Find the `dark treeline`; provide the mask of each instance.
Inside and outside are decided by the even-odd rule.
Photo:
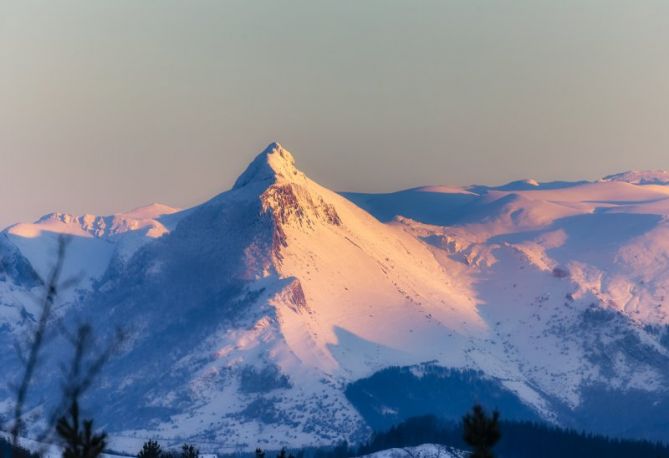
[[[594,457],[623,458],[669,458],[669,446],[645,441],[618,439],[595,435],[529,422],[514,422],[502,421],[500,425],[501,439],[494,449],[496,457],[503,458],[563,458],[567,455],[571,458],[589,458]],[[457,423],[442,421],[433,416],[411,418],[384,432],[375,433],[369,442],[356,449],[349,449],[347,456],[363,455],[391,448],[415,446],[426,443],[442,444],[465,450],[469,449],[463,438],[462,426]]]
[[[590,458],[595,457],[618,458],[669,458],[669,446],[646,441],[618,439],[584,433],[531,422],[518,422],[500,421],[501,440],[494,446],[494,457],[499,458],[565,458]],[[328,447],[309,447],[301,449],[267,449],[244,453],[218,454],[222,458],[347,458],[369,454],[379,451],[394,448],[410,447],[428,443],[443,445],[467,451],[470,447],[465,443],[462,424],[441,420],[431,415],[411,418],[385,431],[375,433],[367,443],[355,447],[344,442]],[[159,451],[156,455],[140,453],[140,458],[157,458],[164,455]]]
[[[539,452],[544,458],[554,458],[567,456],[571,458],[590,457],[594,456],[611,458],[626,457],[655,457],[660,458],[669,457],[669,446],[663,444],[646,441],[618,439],[612,438],[532,423],[518,422],[502,423],[502,438],[497,449],[501,458],[512,455],[518,458],[536,457]]]
[[[191,444],[183,444],[179,450],[167,449],[163,449],[157,441],[153,440],[149,440],[143,444],[142,448],[137,455],[137,458],[198,458],[200,453],[198,448]]]
[[[646,441],[618,439],[558,428],[543,424],[528,422],[514,422],[500,421],[501,439],[494,449],[495,458],[563,458],[567,456],[571,458],[589,458],[596,457],[619,458],[669,458],[669,446]],[[367,443],[359,446],[352,446],[344,442],[336,446],[298,450],[293,451],[293,456],[313,458],[346,458],[374,453],[378,451],[396,448],[410,447],[428,443],[439,444],[463,450],[469,449],[463,438],[462,424],[441,420],[433,416],[412,417],[386,431],[375,433]],[[279,453],[267,451],[266,458],[273,458]],[[254,456],[249,452],[248,457]]]

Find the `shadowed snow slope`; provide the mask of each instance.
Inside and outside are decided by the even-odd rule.
[[[198,441],[204,448],[320,444],[366,437],[370,424],[399,421],[406,412],[434,413],[437,396],[466,392],[467,384],[485,388],[508,407],[508,417],[518,412],[560,424],[612,434],[654,438],[666,437],[669,418],[669,320],[665,298],[669,282],[669,186],[635,179],[543,184],[530,179],[498,187],[453,188],[433,186],[386,194],[337,194],[315,183],[297,169],[292,154],[274,142],[257,156],[229,190],[196,207],[181,212],[159,204],[109,217],[49,215],[35,223],[11,226],[0,236],[0,318],[8,330],[0,338],[6,346],[35,312],[24,303],[38,289],[56,233],[72,235],[68,272],[84,272],[84,281],[59,304],[58,316],[88,316],[102,335],[119,325],[130,335],[122,353],[113,359],[88,403],[121,447],[149,437]],[[32,403],[49,405],[50,384],[37,387]],[[373,381],[384,379],[403,384],[391,393]],[[370,380],[356,385],[355,398],[346,397],[352,382]],[[403,367],[378,378],[373,375],[395,366]],[[626,419],[611,413],[617,409],[627,412]],[[8,353],[0,362],[16,364]]]

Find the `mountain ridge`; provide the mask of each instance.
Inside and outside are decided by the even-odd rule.
[[[428,187],[384,195],[338,194],[314,182],[297,169],[292,153],[273,142],[250,163],[231,189],[183,212],[165,206],[123,214],[124,224],[108,225],[100,232],[90,218],[55,217],[85,232],[73,234],[71,272],[83,267],[88,277],[59,307],[59,319],[85,314],[103,335],[115,324],[128,324],[132,343],[111,362],[90,402],[121,445],[155,435],[176,441],[185,438],[247,449],[282,438],[286,445],[324,444],[341,439],[355,440],[370,431],[365,412],[397,419],[414,385],[430,391],[459,381],[449,370],[470,371],[497,390],[514,412],[531,410],[540,418],[563,425],[637,437],[662,437],[662,427],[648,428],[641,415],[669,401],[669,314],[663,298],[669,283],[669,246],[662,241],[669,232],[669,187],[604,181],[545,186],[527,181],[478,191]],[[38,285],[29,281],[28,266],[42,273],[47,266],[44,251],[57,232],[44,229],[54,218],[37,223],[38,237],[29,238],[5,229],[7,248],[0,256],[11,276],[0,282],[1,321],[19,331],[23,301]],[[373,383],[363,406],[346,397],[346,386],[394,366],[409,368],[400,372],[403,387],[387,400]],[[630,426],[606,420],[599,402],[612,392],[621,408],[636,398],[642,407]],[[8,344],[13,334],[7,333],[2,344]],[[16,364],[5,354],[3,364]],[[46,397],[48,384],[38,391]]]

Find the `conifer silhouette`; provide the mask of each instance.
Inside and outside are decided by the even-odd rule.
[[[72,402],[69,411],[69,420],[65,415],[57,421],[56,430],[58,434],[65,443],[65,447],[63,453],[63,458],[96,458],[102,453],[106,445],[106,433],[96,434],[93,433],[93,420],[84,420],[82,430],[79,419],[79,408],[76,399]]]
[[[137,454],[138,458],[160,458],[162,454],[161,448],[157,441],[149,440],[143,444],[143,449]]]
[[[463,418],[463,425],[464,431],[463,438],[468,445],[472,448],[471,458],[495,458],[491,448],[499,441],[501,434],[499,424],[499,411],[493,411],[492,416],[489,417],[481,405],[477,404],[473,407],[471,412],[466,414]]]
[[[180,458],[198,458],[199,454],[199,449],[194,446],[195,445],[189,444],[183,444],[182,448],[181,449]]]

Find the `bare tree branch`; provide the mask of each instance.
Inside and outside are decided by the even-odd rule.
[[[68,239],[61,236],[58,240],[58,244],[56,262],[44,286],[44,294],[41,301],[41,307],[40,314],[37,325],[29,342],[29,349],[27,357],[22,357],[25,361],[23,374],[20,379],[16,393],[16,402],[14,410],[14,423],[11,428],[12,442],[14,446],[18,446],[18,441],[23,425],[23,410],[29,388],[39,361],[40,353],[42,349],[47,328],[59,288],[59,282],[63,267]]]
[[[73,353],[69,365],[60,365],[63,374],[62,397],[58,404],[49,417],[46,427],[36,441],[44,443],[49,442],[58,419],[63,416],[72,405],[79,402],[79,400],[91,386],[102,370],[104,366],[123,343],[125,335],[121,330],[117,330],[115,335],[99,353],[95,355],[93,351],[96,345],[92,328],[88,323],[78,324],[76,332],[72,333],[61,323],[60,331],[73,347]]]
[[[64,321],[58,319],[55,324],[58,332],[74,349],[69,363],[61,365],[63,377],[61,398],[47,420],[42,434],[37,437],[37,442],[43,444],[39,454],[44,454],[51,440],[58,419],[63,417],[69,409],[78,404],[80,398],[92,385],[107,362],[120,347],[126,336],[120,329],[100,351],[96,351],[97,344],[91,325],[85,322],[75,326],[74,331],[70,331]],[[48,331],[51,327],[56,298],[59,292],[76,284],[82,277],[77,276],[61,280],[67,247],[69,239],[61,235],[58,240],[56,261],[46,281],[40,279],[44,289],[43,296],[38,300],[39,318],[29,325],[29,336],[25,345],[17,341],[15,345],[16,353],[23,367],[23,373],[15,387],[16,399],[13,418],[14,422],[11,428],[12,444],[18,447],[19,437],[24,431],[24,409],[30,387],[40,362],[42,351],[49,337]]]

